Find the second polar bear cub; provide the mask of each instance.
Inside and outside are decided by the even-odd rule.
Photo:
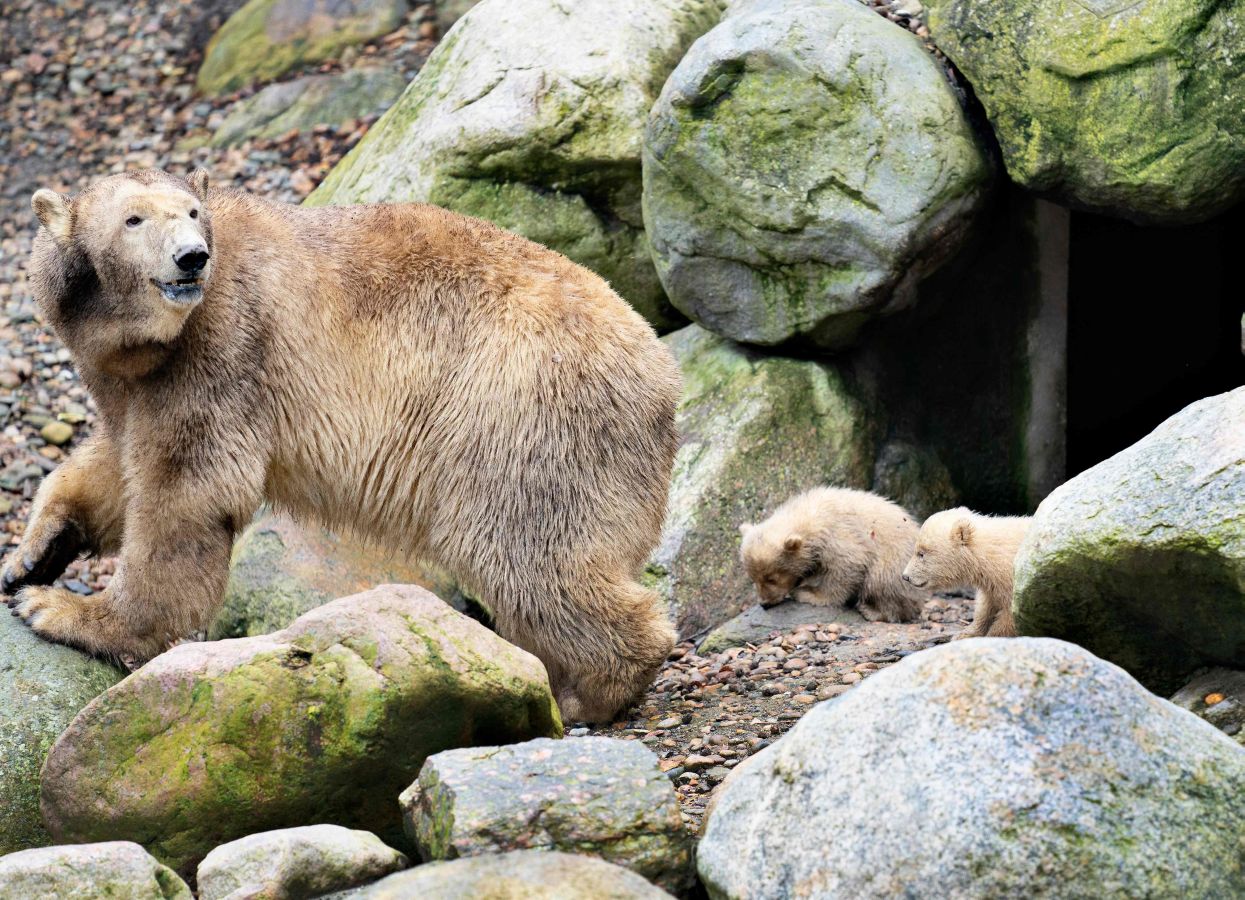
[[[756,585],[762,606],[772,606],[789,597],[814,605],[843,605],[856,595],[859,612],[871,621],[906,622],[918,618],[929,594],[901,580],[902,567],[915,547],[918,526],[911,516],[897,504],[870,492],[821,486],[787,500],[763,523],[742,525],[741,560]]]

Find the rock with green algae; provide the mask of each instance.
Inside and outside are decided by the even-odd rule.
[[[758,521],[793,494],[821,484],[867,489],[871,483],[880,424],[868,406],[855,396],[843,376],[830,364],[758,353],[692,325],[663,338],[681,363],[685,390],[676,416],[682,441],[675,460],[667,518],[660,543],[649,560],[644,579],[664,597],[684,637],[726,622],[756,601],[754,588],[738,560],[740,523]]]
[[[268,86],[251,97],[234,104],[209,141],[209,146],[220,148],[258,138],[276,138],[292,130],[305,131],[322,124],[337,126],[364,115],[383,112],[403,91],[407,83],[399,73],[376,67],[366,67],[332,75],[313,75]]]
[[[718,20],[724,0],[580,0],[574,4],[548,0],[484,0],[467,13],[440,44],[403,96],[309,198],[310,204],[414,201],[431,203],[488,220],[556,250],[599,274],[661,331],[684,321],[666,300],[652,263],[640,206],[641,178],[640,155],[644,120],[663,83],[690,44]]]
[[[392,876],[348,896],[355,900],[512,900],[669,900],[671,896],[633,872],[592,857],[554,851],[520,850],[507,853],[430,863]]]
[[[158,657],[85,707],[53,747],[43,771],[42,809],[49,832],[59,841],[89,841],[107,837],[134,838],[169,866],[188,874],[213,847],[254,832],[319,822],[368,829],[390,842],[403,841],[396,795],[414,779],[427,756],[449,748],[561,735],[561,725],[542,664],[418,587],[390,585],[323,605],[276,634],[235,640],[181,645]]]
[[[1150,693],[1119,668],[1073,645],[1054,640],[982,638],[921,651],[872,676],[850,692],[813,708],[783,739],[740,764],[719,788],[697,852],[700,876],[712,898],[815,896],[830,900],[911,895],[966,898],[1031,897],[1238,897],[1245,877],[1240,835],[1245,834],[1245,752],[1212,726]]]
[[[764,0],[740,4],[689,51],[667,82],[649,118],[644,145],[644,213],[660,278],[673,304],[697,323],[737,341],[767,346],[802,340],[836,350],[852,343],[869,320],[913,304],[917,285],[959,249],[987,195],[992,173],[990,163],[942,69],[914,35],[853,0]]]
[[[152,857],[138,844],[126,841],[109,842],[26,850],[0,858],[0,900],[37,900],[43,898],[104,898],[111,900],[192,900],[191,890],[178,875]]]
[[[319,527],[300,524],[284,515],[265,510],[235,543],[225,601],[209,632],[209,639],[256,636],[285,628],[302,615],[337,598],[361,592],[381,584],[417,584],[450,601],[456,597],[455,581],[444,571],[350,539],[338,537]]]
[[[258,82],[270,81],[298,67],[334,57],[347,47],[387,34],[400,26],[407,12],[407,0],[250,0],[229,17],[209,42],[197,76],[197,87],[204,94],[217,95]]]
[[[1157,692],[1171,693],[1202,665],[1245,669],[1245,387],[1194,403],[1164,422],[1144,439],[1060,486],[1039,507],[1017,558],[1014,609],[1018,629],[1025,634],[1051,636],[1073,641],[1121,666]]]
[[[1245,199],[1245,0],[990,0],[925,0],[926,18],[933,38],[972,85],[992,125],[1010,177],[1018,183],[1058,201],[1144,223],[1173,224],[1206,219]]]
[[[299,900],[316,897],[366,884],[408,867],[409,862],[403,854],[387,846],[371,833],[327,824],[319,824],[253,834],[213,849],[199,865],[196,878],[199,900]]]
[[[556,741],[540,739],[504,747],[485,747],[445,751],[427,759],[417,781],[400,796],[406,830],[425,862],[527,849],[559,850],[594,856],[625,867],[675,894],[688,890],[693,880],[690,837],[683,827],[678,800],[669,778],[659,769],[657,757],[641,743],[596,736]]]
[[[18,620],[7,615],[0,617],[0,706],[0,855],[52,843],[43,825],[39,809],[40,771],[49,748],[82,707],[124,677],[125,671],[77,651],[42,640]]]

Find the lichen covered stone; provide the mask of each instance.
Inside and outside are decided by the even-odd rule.
[[[1053,640],[981,638],[921,651],[867,679],[851,691],[813,708],[784,738],[739,765],[719,788],[697,852],[700,876],[712,898],[797,897],[842,898],[918,896],[966,898],[1033,897],[1226,897],[1239,895],[1245,876],[1240,836],[1245,833],[1245,751],[1207,723],[1150,693],[1120,669],[1071,644]]]
[[[1071,640],[1120,665],[1152,689],[1166,694],[1177,689],[1201,665],[1245,669],[1245,387],[1198,401],[1165,421],[1144,439],[1060,486],[1040,505],[1017,559],[1014,610],[1020,632]]]
[[[178,875],[152,857],[139,845],[125,840],[99,843],[32,849],[0,857],[0,900],[41,900],[45,898],[107,898],[111,900],[192,900],[191,890]]]
[[[669,778],[659,769],[657,758],[641,743],[597,736],[556,741],[540,739],[504,747],[483,747],[446,751],[428,758],[414,784],[400,797],[407,832],[425,862],[527,849],[559,850],[594,856],[625,867],[675,893],[688,889],[692,877],[690,836],[683,827],[678,801]]]
[[[186,874],[215,846],[255,832],[324,821],[372,831],[390,843],[403,841],[396,797],[414,778],[427,755],[455,747],[561,735],[561,724],[541,663],[417,587],[390,585],[319,607],[276,634],[236,640],[181,645],[153,660],[82,711],[52,748],[43,772],[42,808],[49,831],[58,841],[89,841],[117,837],[136,840],[165,863]]]
[[[1174,224],[1206,219],[1245,199],[1245,0],[924,0],[933,39],[969,80],[991,123],[1010,177],[1021,185],[1065,203],[1146,223]]]
[[[667,82],[649,118],[644,147],[644,214],[661,280],[674,306],[703,326],[738,341],[772,346],[797,340],[835,349],[850,345],[871,318],[912,305],[917,285],[960,247],[987,193],[992,167],[940,65],[915,36],[853,0],[764,0],[736,5],[722,22],[692,47]]]

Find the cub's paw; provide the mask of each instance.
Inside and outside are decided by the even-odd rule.
[[[7,562],[0,576],[0,587],[6,595],[12,596],[32,585],[49,585],[64,572],[67,567],[87,546],[87,537],[78,525],[70,519],[45,513],[31,521],[20,545]],[[14,602],[10,600],[8,605],[13,606]]]

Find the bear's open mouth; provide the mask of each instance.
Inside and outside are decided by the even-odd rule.
[[[200,278],[194,277],[170,282],[163,282],[155,279],[151,280],[161,291],[166,299],[176,304],[187,304],[198,302],[202,297],[203,283]]]

